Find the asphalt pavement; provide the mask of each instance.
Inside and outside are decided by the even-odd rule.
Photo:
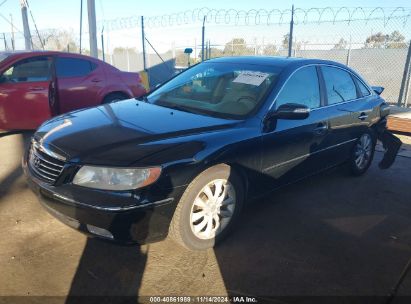
[[[411,297],[411,270],[399,281],[400,277],[411,257],[411,154],[411,142],[408,137],[401,153],[391,169],[381,171],[377,165],[383,153],[377,151],[372,167],[364,176],[355,178],[348,176],[343,168],[336,168],[282,189],[246,207],[240,225],[226,241],[216,248],[203,252],[191,252],[181,248],[170,240],[143,246],[120,246],[85,237],[52,217],[40,206],[35,196],[26,185],[20,165],[21,158],[28,135],[12,135],[0,138],[0,291],[0,303],[11,303],[18,296],[31,296],[23,299],[44,304],[47,299],[55,303],[72,303],[66,296],[127,296],[136,301],[150,302],[145,296],[210,296],[231,295],[256,296],[262,301],[284,296],[294,297],[309,296],[387,296],[395,286],[399,295]],[[283,304],[291,298],[279,298]],[[393,303],[398,303],[402,298],[394,298]],[[376,298],[379,302],[387,298]]]

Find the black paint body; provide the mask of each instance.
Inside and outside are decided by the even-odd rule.
[[[386,104],[381,97],[373,92],[369,96],[334,105],[327,105],[327,99],[324,93],[324,83],[320,76],[321,107],[312,111],[307,119],[299,120],[275,119],[269,122],[265,119],[269,111],[273,109],[275,98],[292,73],[303,66],[312,65],[321,73],[321,66],[328,65],[339,67],[351,73],[363,81],[355,72],[340,64],[328,61],[307,59],[251,57],[217,59],[213,61],[231,62],[281,67],[282,71],[274,87],[257,112],[244,120],[230,120],[178,111],[135,100],[129,100],[73,112],[52,119],[42,125],[34,135],[34,139],[41,142],[45,149],[55,152],[65,157],[64,170],[55,183],[50,184],[35,175],[27,164],[27,153],[23,160],[23,167],[30,184],[50,212],[65,222],[75,219],[80,222],[79,230],[88,233],[85,223],[109,230],[117,241],[128,243],[138,242],[142,243],[155,241],[166,237],[175,208],[188,184],[201,172],[211,166],[221,163],[229,164],[243,178],[248,198],[256,197],[284,185],[346,161],[356,141],[361,134],[371,129],[381,121],[381,107]],[[132,191],[107,191],[90,189],[71,184],[74,174],[82,164],[122,167],[138,167],[163,166],[162,174],[157,182],[145,188]],[[54,133],[49,131],[62,124],[66,120],[71,120],[71,125]],[[366,119],[358,119],[364,113],[368,115]]]

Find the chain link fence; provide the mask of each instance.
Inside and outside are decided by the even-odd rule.
[[[99,20],[98,25],[98,32],[104,35],[104,45],[99,45],[99,57],[102,58],[104,51],[106,61],[123,70],[136,71],[148,70],[152,87],[175,74],[175,68],[180,69],[201,61],[201,57],[208,58],[227,56],[268,56],[287,56],[291,45],[291,56],[310,58],[328,59],[345,64],[357,71],[372,85],[380,85],[386,88],[382,96],[390,103],[405,106],[411,106],[409,95],[410,64],[406,57],[409,52],[411,35],[411,8],[396,7],[396,8],[329,7],[304,9],[300,8],[281,10],[259,10],[241,11],[233,9],[221,10],[203,8],[167,15],[148,17],[144,18],[144,38],[142,34],[140,15],[110,20]],[[79,52],[80,36],[64,30],[40,30],[40,35],[44,42],[45,48],[75,52]],[[11,33],[0,34],[0,48],[11,49]],[[17,47],[25,44],[22,33],[15,33],[14,43]],[[82,38],[83,52],[87,54],[88,37],[86,32]],[[36,36],[32,38],[35,49],[43,47]],[[183,52],[188,47],[194,51],[189,55]],[[290,23],[293,19],[293,31],[290,33]],[[143,38],[145,42],[145,55],[142,46]],[[146,66],[142,65],[144,56],[146,60]],[[206,32],[202,37],[202,26]]]

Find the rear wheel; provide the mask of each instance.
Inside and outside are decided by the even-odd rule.
[[[104,98],[102,103],[104,104],[111,103],[127,99],[129,98],[128,96],[122,93],[111,93]]]
[[[354,147],[349,161],[350,169],[351,173],[356,176],[364,174],[367,170],[371,164],[374,155],[376,139],[375,141],[375,136],[369,132],[368,132],[361,135],[361,136],[357,141]]]
[[[170,237],[183,246],[191,250],[203,250],[212,247],[226,236],[234,225],[240,213],[243,202],[244,193],[241,179],[233,171],[229,166],[222,164],[209,168],[196,177],[187,188],[182,197],[177,207],[170,226]]]

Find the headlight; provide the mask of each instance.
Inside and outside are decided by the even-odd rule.
[[[81,186],[98,189],[109,190],[130,190],[140,188],[154,183],[159,177],[161,173],[161,167],[143,168],[112,168],[92,166],[83,166],[77,173],[74,178],[73,183]]]

